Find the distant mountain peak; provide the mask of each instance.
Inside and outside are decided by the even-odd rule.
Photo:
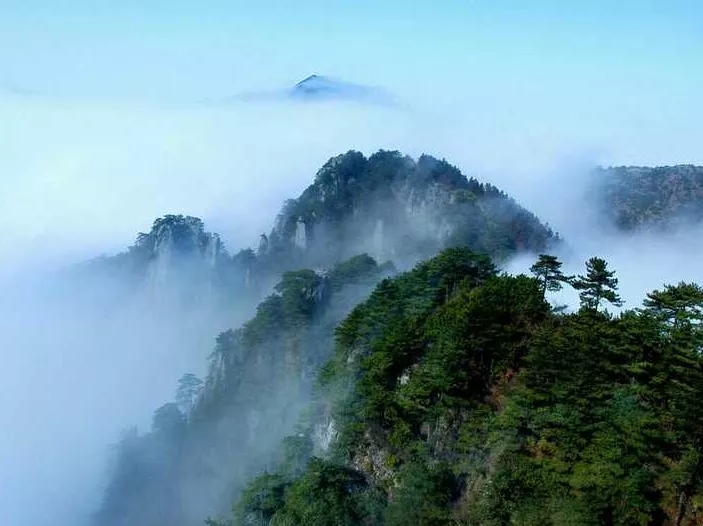
[[[331,89],[340,88],[344,88],[350,86],[351,84],[340,80],[321,75],[313,74],[298,82],[293,88],[293,91],[298,90],[315,90],[327,88]]]
[[[332,99],[341,100],[351,100],[363,102],[388,103],[392,101],[392,97],[380,88],[371,87],[353,83],[322,75],[312,74],[296,84],[288,93],[291,98],[310,100],[328,100]]]
[[[320,79],[326,79],[326,77],[320,75],[314,74],[312,74],[298,83],[297,85],[299,86],[311,81],[314,81]]]
[[[353,83],[329,76],[317,74],[312,74],[290,87],[277,90],[267,90],[247,92],[220,100],[221,102],[230,101],[288,101],[307,102],[330,101],[348,101],[366,104],[384,106],[396,106],[400,101],[382,88]]]

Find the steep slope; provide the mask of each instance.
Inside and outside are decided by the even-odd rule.
[[[151,432],[140,436],[133,431],[126,434],[117,448],[111,478],[95,520],[100,526],[168,524],[173,526],[199,524],[206,515],[227,509],[232,496],[238,494],[245,480],[273,462],[278,441],[293,430],[301,411],[306,407],[316,373],[329,355],[333,328],[391,267],[379,267],[369,256],[360,256],[334,267],[324,274],[306,270],[286,272],[272,294],[260,304],[254,317],[240,328],[220,333],[211,357],[209,373],[204,382],[191,375],[181,377],[176,394],[177,402],[165,404],[155,412]]]
[[[201,290],[220,298],[250,298],[273,287],[273,292],[260,303],[253,318],[238,329],[223,331],[218,337],[205,380],[186,374],[179,383],[175,401],[156,410],[151,431],[144,434],[129,432],[118,446],[111,478],[95,523],[102,526],[168,524],[175,526],[197,524],[209,513],[224,514],[249,477],[277,464],[277,443],[292,431],[311,399],[314,379],[332,353],[334,328],[384,277],[450,246],[468,246],[499,259],[519,251],[540,251],[559,239],[535,217],[497,189],[466,177],[448,163],[423,155],[417,162],[396,152],[381,151],[368,158],[355,151],[330,159],[299,198],[286,203],[269,235],[262,237],[258,252],[246,248],[229,258],[215,234],[208,234],[199,220],[180,216],[165,216],[126,253],[102,262],[102,269],[110,267],[143,283],[155,283],[157,292],[176,275],[178,284],[185,277],[186,286],[177,290],[187,298],[199,298]],[[315,431],[320,448],[335,432],[323,423]],[[441,278],[438,287],[454,287]],[[493,268],[485,255],[481,264]],[[439,290],[428,289],[428,299]]]
[[[593,191],[595,199],[599,201],[605,216],[620,229],[629,230],[652,227],[657,228],[668,228],[680,223],[691,222],[697,223],[703,220],[703,167],[690,165],[677,165],[675,166],[647,167],[624,166],[601,169],[596,172],[596,185]]]
[[[180,274],[192,274],[195,280],[202,280],[214,286],[219,275],[227,264],[228,256],[218,235],[206,231],[203,222],[195,217],[179,215],[167,215],[155,220],[148,233],[139,233],[134,244],[126,251],[115,256],[98,258],[88,263],[88,270],[118,275],[123,278],[133,280],[142,287],[145,282],[150,290],[168,288],[181,285]]]
[[[72,269],[72,282],[76,290],[91,294],[101,293],[109,297],[115,304],[136,301],[156,311],[186,310],[217,317],[224,320],[242,309],[250,313],[263,296],[263,285],[258,281],[252,260],[241,254],[237,257],[231,257],[217,234],[208,232],[200,218],[180,215],[167,215],[156,219],[148,233],[138,233],[135,243],[124,252],[113,256],[101,256]]]
[[[614,317],[585,302],[577,314],[562,315],[552,312],[538,280],[524,276],[497,275],[489,260],[463,249],[452,249],[404,274],[379,284],[368,300],[356,307],[337,329],[335,354],[322,373],[320,391],[302,431],[282,443],[278,470],[258,476],[245,490],[228,525],[458,525],[541,524],[701,525],[703,413],[699,402],[703,387],[702,332],[703,288],[682,284],[652,293],[644,308]],[[318,429],[330,430],[322,442]]]

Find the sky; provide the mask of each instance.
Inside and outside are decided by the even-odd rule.
[[[254,141],[284,126],[291,131],[271,144],[269,160],[289,158],[272,178],[259,193],[277,203],[300,190],[329,155],[354,147],[371,149],[381,146],[446,157],[470,173],[483,174],[511,187],[519,170],[543,170],[560,162],[586,159],[593,164],[667,164],[703,162],[703,106],[698,101],[703,89],[703,5],[694,1],[594,1],[442,0],[414,4],[396,1],[266,0],[262,1],[106,0],[0,0],[0,200],[0,227],[7,231],[27,230],[36,244],[63,244],[55,225],[83,224],[82,215],[93,215],[91,250],[113,250],[130,242],[130,234],[166,210],[195,213],[216,220],[228,196],[223,184],[241,170],[255,172],[244,158],[247,152],[267,150]],[[406,115],[360,117],[354,112],[319,111],[298,115],[281,110],[282,118],[242,111],[204,109],[200,103],[246,92],[287,87],[314,73],[385,88],[408,104]],[[102,233],[127,200],[141,196],[145,204],[123,221],[118,243],[99,242],[116,237]],[[261,166],[246,182],[255,194],[272,170]],[[45,194],[35,216],[27,217],[25,202],[40,190]],[[0,259],[17,246],[11,235],[0,243]],[[171,198],[163,183],[165,173],[179,184]],[[303,136],[294,126],[310,131],[318,121],[324,132]],[[248,241],[268,224],[260,223],[244,236]],[[290,158],[292,150],[307,158],[305,164]],[[77,202],[62,198],[70,192]]]
[[[6,378],[0,411],[20,423],[0,440],[0,524],[55,526],[60,515],[66,524],[80,524],[72,515],[98,501],[104,449],[121,428],[145,420],[171,390],[181,363],[174,364],[173,378],[163,374],[163,357],[150,356],[115,336],[112,346],[130,346],[131,353],[112,352],[103,364],[90,340],[121,333],[125,317],[87,324],[84,316],[46,303],[42,287],[26,290],[17,276],[47,271],[105,252],[121,251],[160,214],[183,213],[203,217],[208,228],[221,233],[230,251],[257,243],[259,234],[269,229],[283,200],[298,195],[329,157],[353,148],[368,154],[379,148],[398,149],[415,156],[425,152],[450,160],[466,173],[500,186],[568,236],[588,230],[592,223],[580,204],[583,175],[593,164],[703,164],[703,67],[703,3],[696,1],[435,0],[431,2],[299,0],[0,0],[0,291],[0,356]],[[202,104],[245,92],[289,87],[313,73],[386,89],[405,102],[399,111],[350,104]],[[698,255],[688,252],[687,266],[675,262],[683,247],[693,250],[685,240],[611,242],[616,268],[642,272],[644,283],[622,282],[635,295],[661,285],[662,273],[675,268],[687,279],[699,276]],[[210,348],[183,354],[191,369],[203,365]],[[131,377],[129,405],[116,389]],[[67,421],[50,401],[74,408]],[[148,341],[163,339],[161,333],[142,326]],[[596,235],[584,250],[595,250],[605,242]],[[149,378],[162,374],[157,390]],[[576,215],[571,232],[563,228]],[[210,341],[210,333],[191,336]],[[67,380],[54,374],[58,366]]]
[[[431,90],[434,99],[439,85],[449,98],[465,93],[478,96],[511,90],[542,103],[581,99],[586,103],[622,104],[661,103],[674,112],[693,102],[703,74],[697,66],[703,44],[701,29],[703,6],[694,1],[596,1],[441,0],[410,5],[406,2],[361,0],[347,1],[303,0],[291,3],[284,0],[243,1],[125,0],[3,0],[0,4],[0,74],[7,83],[46,94],[76,97],[122,97],[162,99],[195,99],[275,85],[287,85],[314,72],[340,76],[415,96]]]

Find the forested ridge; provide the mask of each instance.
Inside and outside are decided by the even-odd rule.
[[[239,249],[230,254],[217,233],[208,232],[201,218],[171,214],[156,219],[148,232],[140,232],[128,250],[113,256],[101,256],[80,267],[77,277],[79,287],[96,277],[117,282],[127,293],[148,294],[162,304],[196,304],[232,312],[244,304],[250,310],[262,301],[286,271],[305,269],[327,269],[349,258],[366,253],[379,262],[392,261],[400,268],[408,268],[448,247],[466,246],[502,261],[519,251],[540,252],[562,242],[555,232],[498,188],[466,175],[446,161],[425,154],[415,160],[396,151],[381,150],[367,157],[352,150],[331,158],[315,174],[313,182],[295,199],[286,200],[269,231],[262,233],[257,247]]]
[[[230,256],[215,233],[210,235],[198,218],[171,215],[160,219],[126,253],[91,264],[101,272],[114,269],[160,294],[165,284],[175,281],[181,298],[239,306],[259,304],[250,320],[217,335],[205,378],[186,372],[175,386],[174,400],[157,409],[149,432],[128,431],[114,448],[110,478],[94,523],[101,526],[182,525],[221,525],[700,524],[703,414],[700,408],[703,292],[696,284],[677,283],[652,292],[643,306],[622,310],[616,273],[602,258],[589,258],[581,276],[566,276],[551,249],[559,247],[560,237],[499,189],[468,177],[445,161],[426,156],[414,160],[397,152],[380,151],[368,157],[352,151],[328,160],[299,198],[287,201],[257,249],[243,249]],[[497,265],[517,253],[530,253],[535,261],[530,276],[501,274]],[[579,292],[580,309],[568,311],[550,296],[566,286]]]
[[[519,251],[539,251],[560,243],[558,236],[499,189],[466,176],[447,162],[423,154],[417,161],[398,152],[380,151],[368,157],[352,150],[327,161],[301,196],[285,203],[269,234],[262,234],[259,248],[239,250],[230,256],[217,235],[206,231],[201,219],[174,214],[157,219],[149,232],[139,234],[133,246],[118,256],[99,258],[88,265],[89,272],[119,276],[139,295],[146,290],[157,306],[180,303],[199,312],[246,312],[259,302],[251,319],[242,325],[238,322],[217,336],[205,378],[186,372],[175,387],[174,400],[156,410],[150,432],[127,431],[113,451],[111,474],[94,523],[102,525],[199,524],[208,513],[226,510],[249,478],[276,464],[278,442],[292,432],[311,401],[313,383],[322,365],[332,356],[334,329],[358,302],[362,301],[381,279],[452,246],[466,246],[501,260]],[[318,452],[331,438],[335,430],[317,426]]]
[[[596,170],[593,197],[601,213],[618,228],[628,231],[644,228],[668,228],[689,222],[698,223],[703,219],[703,167],[691,165],[678,165],[674,166],[645,167],[639,166],[618,166]]]
[[[391,265],[380,266],[368,256],[361,255],[334,267],[323,275],[310,270],[286,272],[271,294],[258,306],[255,316],[240,328],[220,333],[209,359],[209,372],[203,380],[188,372],[179,379],[173,402],[166,403],[155,411],[150,433],[140,435],[130,429],[115,448],[113,470],[95,524],[200,524],[208,510],[221,509],[230,495],[238,494],[244,480],[274,462],[277,443],[285,432],[291,432],[306,404],[316,372],[330,353],[332,329],[380,277],[393,270]]]
[[[235,505],[231,524],[313,525],[410,524],[700,524],[703,414],[700,404],[703,386],[701,363],[703,290],[694,284],[679,283],[651,292],[643,306],[612,315],[606,307],[620,303],[615,274],[601,258],[589,259],[584,276],[563,276],[558,259],[544,255],[533,267],[534,276],[498,274],[489,260],[464,249],[449,250],[397,278],[386,280],[336,328],[335,355],[322,371],[309,429],[282,442],[280,467],[253,480]],[[561,285],[579,289],[582,307],[575,313],[558,313],[544,298]],[[334,422],[335,435],[324,455],[314,455],[314,428],[321,421]]]

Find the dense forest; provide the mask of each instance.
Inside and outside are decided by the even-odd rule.
[[[299,198],[286,202],[270,233],[261,237],[260,247],[228,255],[217,236],[206,232],[200,219],[181,216],[162,217],[127,253],[93,262],[101,270],[112,266],[159,290],[167,276],[189,276],[188,298],[202,285],[226,301],[259,303],[249,321],[218,334],[205,378],[186,372],[175,386],[174,400],[155,410],[150,431],[127,430],[114,449],[110,479],[94,523],[101,526],[282,525],[703,524],[703,412],[698,401],[702,394],[703,288],[682,282],[651,291],[642,306],[622,311],[616,273],[603,258],[591,257],[580,275],[564,275],[561,261],[549,252],[561,242],[552,230],[498,189],[465,176],[449,163],[425,155],[416,161],[397,152],[380,151],[369,157],[353,151],[330,159]],[[532,253],[531,275],[510,275],[498,270],[507,257],[523,252]],[[578,291],[581,306],[570,310],[555,304],[552,294],[567,286]]]
[[[132,247],[117,256],[99,258],[88,265],[90,273],[117,275],[137,294],[147,293],[157,306],[183,303],[198,311],[253,312],[253,317],[238,328],[239,320],[232,314],[232,327],[217,336],[205,379],[186,372],[175,387],[174,400],[156,410],[149,433],[128,430],[113,452],[112,473],[94,523],[102,525],[197,524],[212,510],[226,511],[249,477],[275,465],[279,441],[292,432],[311,402],[314,382],[321,367],[333,354],[334,329],[357,304],[366,298],[380,280],[429,257],[447,247],[462,246],[488,254],[499,261],[519,251],[542,251],[561,242],[556,234],[497,188],[466,177],[449,163],[424,155],[416,161],[397,152],[380,151],[368,157],[352,151],[329,160],[318,172],[313,183],[297,199],[286,201],[269,234],[262,234],[259,249],[243,249],[230,256],[217,235],[207,232],[201,219],[173,214],[157,219],[149,232],[140,234]],[[317,434],[331,436],[331,430],[320,429]]]
[[[651,292],[642,307],[612,315],[605,307],[620,303],[615,275],[599,257],[588,260],[584,276],[563,276],[558,259],[543,255],[533,267],[533,277],[498,274],[488,259],[464,249],[448,250],[404,275],[382,281],[368,299],[357,307],[336,329],[335,355],[322,371],[312,414],[302,432],[281,442],[281,465],[251,481],[234,508],[232,524],[312,525],[363,524],[698,524],[703,500],[701,442],[703,432],[701,348],[702,340],[703,288],[682,282]],[[544,295],[564,284],[580,291],[581,309],[569,314],[554,312]],[[321,420],[333,423],[334,435],[322,455],[311,454],[317,446],[314,431]]]

